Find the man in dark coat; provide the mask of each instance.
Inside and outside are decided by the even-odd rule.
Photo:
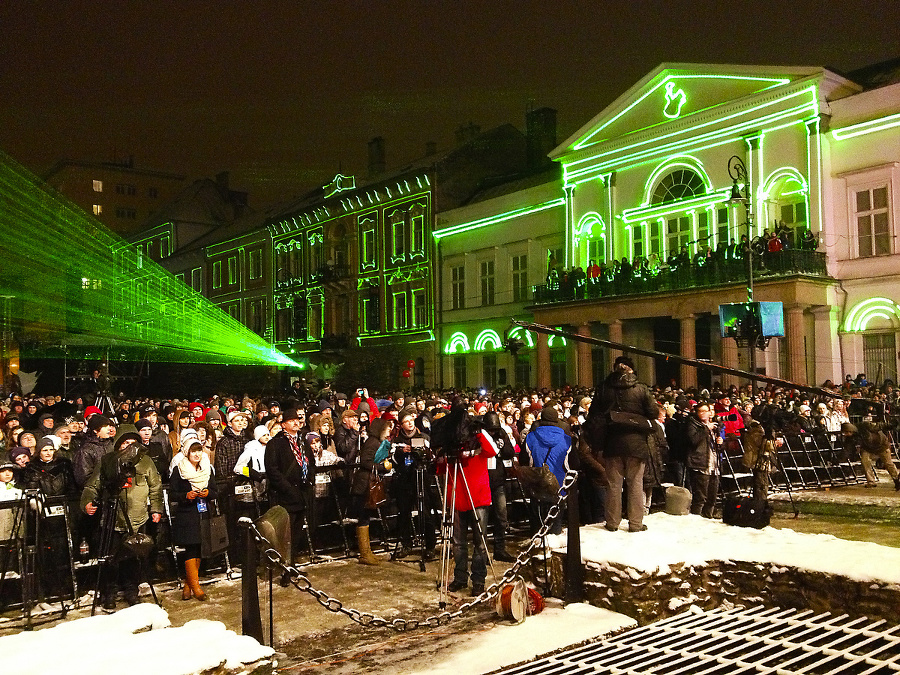
[[[648,434],[653,430],[649,422],[658,416],[658,406],[648,387],[638,381],[634,371],[634,362],[625,355],[616,358],[613,370],[596,390],[585,424],[589,442],[602,450],[609,483],[606,507],[606,530],[617,531],[622,517],[622,487],[624,482],[626,491],[629,531],[636,532],[647,528],[642,522],[644,513],[643,471],[649,454]],[[648,420],[648,433],[610,425],[608,421],[608,414],[611,409],[633,414]]]
[[[285,411],[282,421],[282,430],[266,444],[265,455],[265,465],[269,482],[270,505],[281,505],[289,514],[291,530],[291,548],[290,556],[292,564],[302,532],[305,512],[312,499],[315,476],[315,458],[311,451],[305,449],[303,440],[299,435],[301,421],[296,409]],[[282,577],[282,586],[289,581]]]

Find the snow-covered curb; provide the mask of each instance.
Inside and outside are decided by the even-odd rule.
[[[648,531],[635,533],[625,531],[609,532],[601,526],[581,527],[581,550],[583,562],[609,563],[632,568],[646,574],[668,574],[671,565],[705,566],[714,561],[759,562],[845,577],[854,581],[900,584],[900,549],[867,542],[842,540],[831,535],[799,533],[789,529],[765,528],[761,530],[729,526],[718,520],[705,519],[699,516],[671,516],[664,513],[658,513],[645,517]],[[565,550],[567,538],[564,534],[547,538],[548,547],[557,550]]]
[[[275,652],[250,637],[238,635],[217,621],[201,620],[190,621],[180,628],[172,628],[165,610],[153,604],[142,603],[109,615],[101,615],[65,622],[51,628],[32,632],[24,632],[0,638],[0,659],[4,675],[31,675],[49,673],[65,673],[69,675],[121,675],[187,675],[221,667],[222,671],[239,673],[245,670],[245,664],[258,665],[273,658]]]

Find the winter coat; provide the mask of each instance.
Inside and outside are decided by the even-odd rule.
[[[84,487],[99,465],[102,457],[112,451],[113,447],[113,438],[102,440],[95,436],[89,435],[75,454],[73,463],[74,467],[74,475],[77,485]]]
[[[264,463],[267,471],[269,496],[271,505],[280,505],[290,512],[298,512],[305,509],[306,502],[313,489],[315,478],[315,457],[305,446],[298,434],[298,443],[307,460],[307,476],[303,477],[301,466],[297,460],[286,432],[282,430],[266,444]]]
[[[78,491],[71,462],[64,458],[55,458],[49,462],[44,462],[37,456],[27,466],[23,471],[20,487],[28,489],[39,489],[44,496],[61,497],[74,497]]]
[[[522,463],[536,467],[541,467],[546,464],[557,479],[559,486],[563,485],[569,466],[569,452],[572,446],[572,438],[562,428],[551,423],[543,423],[539,421],[535,425],[527,437],[525,446],[527,461]]]
[[[245,446],[247,440],[241,435],[236,434],[234,430],[230,427],[226,427],[221,438],[216,445],[215,462],[216,475],[220,481],[233,478],[233,473],[234,467]]]
[[[715,466],[717,466],[717,450],[716,439],[712,431],[696,416],[692,415],[686,429],[688,445],[687,460],[688,467],[706,473],[709,469],[712,457],[716,458]]]
[[[122,504],[123,500],[132,531],[137,531],[148,519],[148,501],[150,513],[165,513],[162,495],[162,483],[158,472],[151,459],[141,452],[135,464],[135,473],[130,485],[126,484],[118,490],[119,504],[117,508],[115,530],[129,532],[123,513]],[[110,452],[103,457],[86,484],[82,492],[80,505],[82,512],[89,503],[93,502],[98,505],[107,497],[106,490],[113,482],[118,472],[118,453]]]
[[[174,515],[172,534],[174,543],[181,546],[201,544],[201,521],[202,515],[198,510],[198,499],[188,499],[186,494],[194,489],[188,481],[181,476],[180,470],[176,467],[173,471],[170,479],[169,492],[169,499],[178,503]],[[210,494],[205,498],[209,509],[209,503],[217,497],[216,482],[213,475],[206,486]]]
[[[648,461],[643,474],[643,484],[645,488],[650,487],[660,486],[663,480],[665,467],[668,453],[668,445],[664,426],[654,419],[654,433],[650,434],[648,439],[650,448]]]
[[[364,495],[368,490],[369,482],[369,478],[373,470],[375,455],[381,444],[381,440],[371,435],[360,447],[358,454],[354,453],[347,457],[348,464],[356,462],[351,485],[351,495]]]
[[[637,414],[652,420],[658,418],[658,406],[648,387],[639,381],[634,373],[627,370],[616,369],[607,376],[595,392],[585,425],[588,435],[588,441],[601,446],[604,457],[629,456],[647,461],[649,455],[648,435],[642,433],[611,429],[606,426],[606,413],[615,408],[625,412]]]
[[[343,424],[339,424],[336,428],[333,436],[336,454],[345,460],[353,454],[357,454],[359,450],[360,440],[359,431],[345,427]]]
[[[438,464],[440,474],[449,471],[447,485],[447,494],[455,495],[454,508],[458,511],[468,511],[491,505],[491,492],[487,466],[489,458],[497,455],[496,445],[487,433],[480,430],[477,435],[477,440],[481,448],[481,453],[468,456],[470,452],[463,452],[459,457],[456,465],[451,464],[448,471],[448,465],[445,460]],[[464,477],[465,483],[457,487],[455,483],[460,471]],[[468,485],[468,491],[464,485]]]
[[[488,431],[497,446],[498,455],[488,460],[489,481],[492,489],[495,489],[505,483],[507,466],[512,467],[512,460],[516,457],[515,445],[510,435],[503,427],[499,429]]]

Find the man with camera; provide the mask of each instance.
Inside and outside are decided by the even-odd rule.
[[[398,509],[398,528],[401,546],[396,558],[404,558],[412,552],[414,533],[413,511],[420,510],[420,515],[424,549],[423,557],[427,560],[435,559],[436,535],[436,527],[433,512],[436,502],[433,497],[431,487],[431,472],[427,455],[430,446],[429,437],[416,427],[417,412],[414,406],[408,406],[398,413],[399,423],[392,445],[391,459],[396,475],[391,487]],[[419,509],[420,498],[423,509]]]
[[[708,404],[702,403],[697,406],[695,413],[691,418],[686,430],[688,442],[687,462],[690,471],[692,496],[691,513],[701,515],[706,518],[713,518],[720,477],[719,455],[718,448],[724,442],[719,433],[719,425],[712,420],[713,412]]]
[[[99,589],[104,609],[115,610],[117,583],[121,585],[126,602],[130,605],[137,604],[140,564],[136,552],[128,547],[129,537],[142,531],[149,519],[158,524],[164,511],[161,479],[153,462],[146,454],[139,435],[134,432],[125,432],[115,440],[113,452],[104,455],[85,485],[81,497],[81,507],[88,516],[102,518],[101,540],[107,543],[107,547],[101,546],[100,556],[107,556]]]

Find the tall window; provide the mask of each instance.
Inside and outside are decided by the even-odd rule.
[[[408,327],[407,320],[407,294],[404,292],[393,294],[394,322],[394,329],[399,330],[405,329]]]
[[[259,335],[264,334],[264,299],[259,298],[252,300],[248,303],[247,314],[248,326],[251,330]]]
[[[163,258],[170,256],[170,236],[165,236],[160,239],[160,257]]]
[[[98,204],[94,204],[93,207],[93,214],[96,215],[101,215],[102,213],[102,205]]]
[[[202,269],[198,267],[191,270],[191,288],[198,292],[202,292]]]
[[[687,246],[692,239],[691,218],[687,216],[672,218],[667,221],[667,250],[669,255],[678,254],[681,250],[682,246]]]
[[[237,283],[237,260],[235,256],[227,258],[228,268],[228,281],[229,285]]]
[[[426,293],[424,289],[418,289],[413,292],[413,323],[414,327],[419,328],[427,327],[429,323],[426,304]]]
[[[412,240],[412,252],[424,252],[425,240],[425,226],[424,215],[416,215],[411,218]]]
[[[597,263],[605,262],[606,258],[605,245],[605,240],[601,238],[589,240],[588,253],[589,260],[593,260]]]
[[[888,209],[888,193],[886,185],[869,189],[857,190],[855,194],[855,204],[859,257],[870,257],[891,254],[890,225]]]
[[[362,232],[362,267],[374,267],[376,262],[375,255],[375,233],[374,229],[369,229]]]
[[[465,308],[465,281],[464,266],[456,266],[451,268],[451,291],[452,295],[451,302],[451,309],[457,310]]]
[[[467,370],[466,365],[467,359],[465,355],[453,355],[453,386],[458,389],[464,389],[467,385]]]
[[[637,258],[644,255],[644,228],[642,224],[633,226],[632,230],[633,242],[632,258]]]
[[[726,245],[730,244],[728,213],[728,207],[717,208],[717,243]]]
[[[879,384],[888,378],[897,383],[897,354],[895,332],[863,334],[863,355],[865,372],[869,381]]]
[[[481,261],[481,302],[482,306],[489,306],[494,305],[495,297],[495,264],[493,260]]]
[[[528,268],[527,255],[512,256],[512,272],[513,302],[521,302],[529,299],[529,292],[527,268]]]
[[[213,264],[213,274],[212,285],[213,289],[219,289],[222,285],[222,265],[221,261],[215,261]]]
[[[704,210],[698,214],[698,236],[697,247],[698,251],[704,251],[708,247],[712,247],[713,241],[712,243],[709,212]]]
[[[262,277],[262,249],[254,249],[249,252],[249,278],[252,280],[258,279]]]
[[[484,354],[482,358],[483,374],[483,386],[488,389],[494,389],[497,385],[497,358],[496,354]]]
[[[102,192],[103,190],[103,181],[101,180],[93,180],[92,183],[93,191],[98,192]]]

